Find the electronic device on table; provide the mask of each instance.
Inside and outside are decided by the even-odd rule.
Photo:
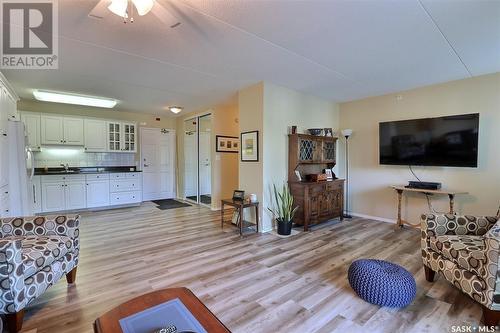
[[[441,189],[441,183],[437,182],[433,182],[415,181],[409,181],[408,185],[404,186],[407,188],[419,189],[430,190],[437,190]]]

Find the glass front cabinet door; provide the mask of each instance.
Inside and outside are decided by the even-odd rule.
[[[136,126],[135,124],[127,123],[123,123],[123,138],[124,138],[123,142],[124,144],[122,150],[128,152],[136,152],[137,148],[136,139]]]
[[[108,122],[107,131],[108,129],[108,150],[111,151],[117,151],[117,152],[121,151],[121,123],[113,122]]]

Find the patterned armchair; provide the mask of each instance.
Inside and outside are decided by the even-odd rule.
[[[55,283],[65,274],[68,283],[75,283],[79,251],[79,215],[74,216],[57,216],[14,218],[4,218],[0,220],[0,314],[6,314],[7,324],[10,332],[16,332],[21,329],[25,309],[31,302],[44,293],[46,289]]]
[[[499,216],[493,217],[460,216],[449,214],[430,214],[421,216],[421,245],[425,274],[427,281],[433,282],[435,272],[439,272],[451,283],[480,304],[483,309],[483,320],[486,325],[493,326],[497,324],[500,318],[500,279],[496,275],[500,272],[499,263],[500,239],[500,223]]]

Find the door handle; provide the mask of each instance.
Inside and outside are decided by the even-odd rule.
[[[149,167],[149,165],[148,164],[144,164],[144,167]]]

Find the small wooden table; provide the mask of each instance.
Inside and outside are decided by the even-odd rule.
[[[419,227],[420,224],[412,224],[406,221],[402,220],[401,215],[401,206],[402,196],[404,192],[414,192],[426,194],[448,195],[449,199],[449,213],[454,215],[454,199],[455,195],[460,194],[468,194],[468,192],[462,191],[455,191],[443,189],[436,190],[422,189],[412,188],[408,188],[403,185],[394,185],[389,187],[393,188],[398,194],[398,210],[397,227],[402,227],[406,224],[415,227]]]
[[[244,201],[229,199],[221,199],[221,227],[223,230],[224,220],[224,210],[226,205],[236,208],[238,212],[238,221],[237,225],[239,228],[240,236],[242,236],[244,227],[252,226],[255,224],[243,220],[243,212],[244,208],[255,207],[256,219],[255,228],[257,234],[259,231],[259,203],[257,202]]]
[[[154,306],[174,299],[179,298],[197,320],[208,332],[221,333],[227,333],[231,331],[217,318],[188,288],[174,288],[168,289],[160,290],[140,296],[122,304],[98,318],[94,323],[94,333],[123,333],[120,325],[119,320]]]

